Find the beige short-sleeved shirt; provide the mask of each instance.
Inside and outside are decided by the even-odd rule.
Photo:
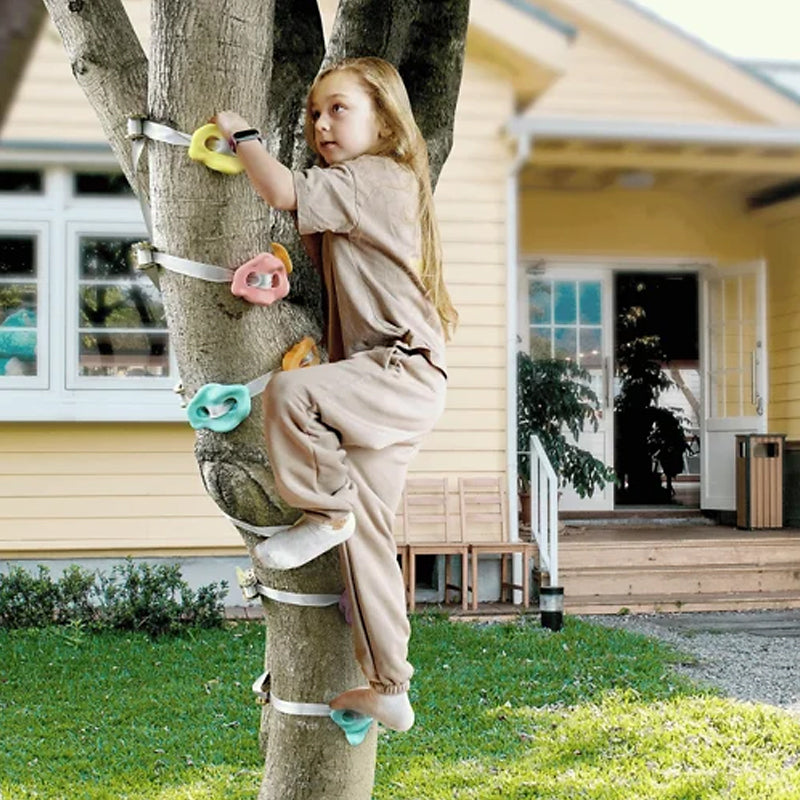
[[[386,157],[364,155],[327,168],[316,167],[293,173],[297,199],[297,224],[300,235],[321,234],[321,269],[328,296],[327,321],[327,345],[331,361],[340,360],[360,351],[398,343],[409,349],[420,350],[432,364],[446,374],[444,337],[440,320],[419,279],[416,267],[420,256],[420,232],[418,218],[418,191],[414,173]]]

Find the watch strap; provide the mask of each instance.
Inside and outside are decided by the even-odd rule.
[[[250,128],[234,132],[231,136],[229,143],[233,152],[235,153],[238,145],[246,141],[253,140],[257,140],[261,141],[261,136],[260,131],[254,128]]]

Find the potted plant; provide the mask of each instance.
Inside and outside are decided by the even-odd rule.
[[[529,504],[523,501],[530,491],[530,439],[533,434],[537,435],[559,479],[560,487],[571,483],[580,497],[590,496],[598,489],[615,480],[614,470],[577,445],[579,436],[587,427],[597,431],[601,403],[588,383],[590,375],[587,370],[567,359],[535,359],[525,352],[517,352],[517,418],[518,486],[521,498],[520,508],[527,511]]]

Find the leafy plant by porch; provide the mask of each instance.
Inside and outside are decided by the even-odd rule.
[[[620,389],[614,403],[616,430],[616,469],[621,481],[617,500],[629,503],[671,503],[673,494],[672,480],[684,470],[684,455],[690,448],[684,428],[685,419],[675,410],[659,405],[659,397],[674,384],[662,369],[667,357],[659,335],[648,333],[645,328],[646,309],[634,303],[620,311],[618,324],[617,368],[620,380]],[[662,486],[662,472],[666,480],[666,486]]]
[[[504,625],[462,625],[432,616],[413,619],[412,658],[418,668],[415,686],[418,724],[408,735],[382,734],[374,800],[537,800],[724,800],[794,800],[800,786],[800,721],[776,709],[724,699],[673,674],[670,664],[679,656],[659,643],[624,631],[610,630],[568,618],[564,630],[556,635],[533,622]],[[84,800],[245,800],[253,797],[261,779],[261,759],[250,731],[259,717],[248,686],[263,662],[263,628],[258,624],[242,624],[154,640],[142,634],[90,634],[78,627],[0,631],[0,705],[4,747],[0,749],[0,798],[11,800],[80,798]]]
[[[590,496],[616,478],[614,471],[577,444],[580,433],[587,429],[597,430],[600,407],[598,397],[588,384],[589,372],[571,361],[563,359],[535,359],[521,350],[517,355],[517,437],[519,489],[523,492],[529,491],[530,469],[530,437],[537,435],[562,485],[572,484],[580,497]]]

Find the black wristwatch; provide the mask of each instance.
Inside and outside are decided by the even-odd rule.
[[[261,135],[259,130],[252,128],[234,132],[231,136],[229,143],[232,151],[235,153],[239,144],[246,141],[253,140],[257,140],[261,141]]]

